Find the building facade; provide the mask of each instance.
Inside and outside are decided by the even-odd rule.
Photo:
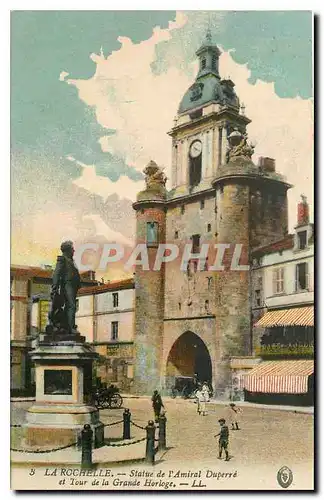
[[[76,318],[78,328],[86,337],[87,342],[91,343],[100,356],[96,364],[96,376],[99,382],[107,384],[114,383],[124,392],[132,391],[133,375],[133,334],[135,286],[133,278],[116,282],[112,282],[92,287],[81,288],[78,293]]]
[[[274,159],[262,158],[256,166],[252,161],[253,147],[247,143],[246,128],[250,122],[235,92],[235,84],[230,80],[221,78],[218,70],[219,50],[208,32],[205,41],[197,52],[199,70],[195,81],[185,94],[180,104],[170,135],[172,139],[172,189],[167,192],[164,186],[163,175],[152,161],[146,168],[146,189],[138,194],[134,207],[137,220],[136,241],[147,252],[149,270],[136,265],[135,280],[135,334],[134,339],[135,367],[134,390],[139,393],[149,393],[156,388],[168,391],[177,376],[192,376],[211,383],[216,394],[228,396],[234,389],[242,391],[242,386],[233,388],[233,380],[241,379],[241,372],[253,365],[253,331],[251,317],[251,277],[248,267],[253,249],[284,237],[287,233],[287,191],[290,186],[276,170]],[[163,263],[158,270],[154,264],[160,256],[161,244],[173,245],[178,248],[178,257],[171,262]],[[191,250],[184,269],[182,265],[187,243]],[[226,245],[224,253],[216,245]],[[221,267],[218,261],[219,253],[223,258]]]
[[[313,403],[314,360],[314,227],[309,221],[309,209],[306,198],[302,196],[302,201],[298,204],[297,217],[297,224],[293,233],[280,240],[259,248],[253,252],[252,275],[252,305],[254,354],[263,360],[255,373],[258,377],[259,383],[255,380],[253,371],[249,375],[245,385],[248,399],[269,400],[270,396],[278,402],[300,402]],[[287,384],[278,377],[277,383],[269,384],[263,381],[263,365],[267,371],[273,367],[280,370],[282,377],[286,377]],[[289,384],[288,371],[291,377],[296,376],[295,380]],[[298,388],[300,381],[305,383]],[[270,362],[277,364],[271,366]]]
[[[13,395],[18,394],[32,394],[34,389],[33,367],[28,354],[37,341],[39,333],[44,332],[47,322],[50,303],[50,295],[53,270],[51,266],[40,267],[12,265],[10,270],[11,292],[10,290],[11,312],[10,318],[11,322],[11,392]],[[82,286],[88,286],[96,283],[93,272],[81,273]]]

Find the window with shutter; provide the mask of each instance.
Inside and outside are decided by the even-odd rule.
[[[281,267],[273,270],[273,294],[280,294],[284,293],[284,269],[285,268]]]
[[[303,262],[296,265],[296,291],[300,291],[307,290],[308,288],[308,267],[306,262]]]
[[[111,340],[113,340],[113,341],[118,339],[118,323],[117,321],[113,321],[111,324]]]

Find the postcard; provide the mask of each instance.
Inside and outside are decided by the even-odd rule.
[[[314,491],[314,283],[313,114],[313,15],[311,11],[25,11],[11,11],[11,290],[11,444],[11,486],[12,490],[203,491]]]

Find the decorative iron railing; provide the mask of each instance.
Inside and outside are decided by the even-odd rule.
[[[292,345],[273,344],[269,345],[263,345],[255,349],[257,355],[263,358],[278,358],[276,357],[285,358],[291,357],[296,358],[313,358],[314,354],[314,345],[307,345],[309,344],[302,345],[298,344]]]

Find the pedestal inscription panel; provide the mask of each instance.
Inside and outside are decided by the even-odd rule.
[[[72,395],[72,370],[56,370],[44,369],[44,395]]]

